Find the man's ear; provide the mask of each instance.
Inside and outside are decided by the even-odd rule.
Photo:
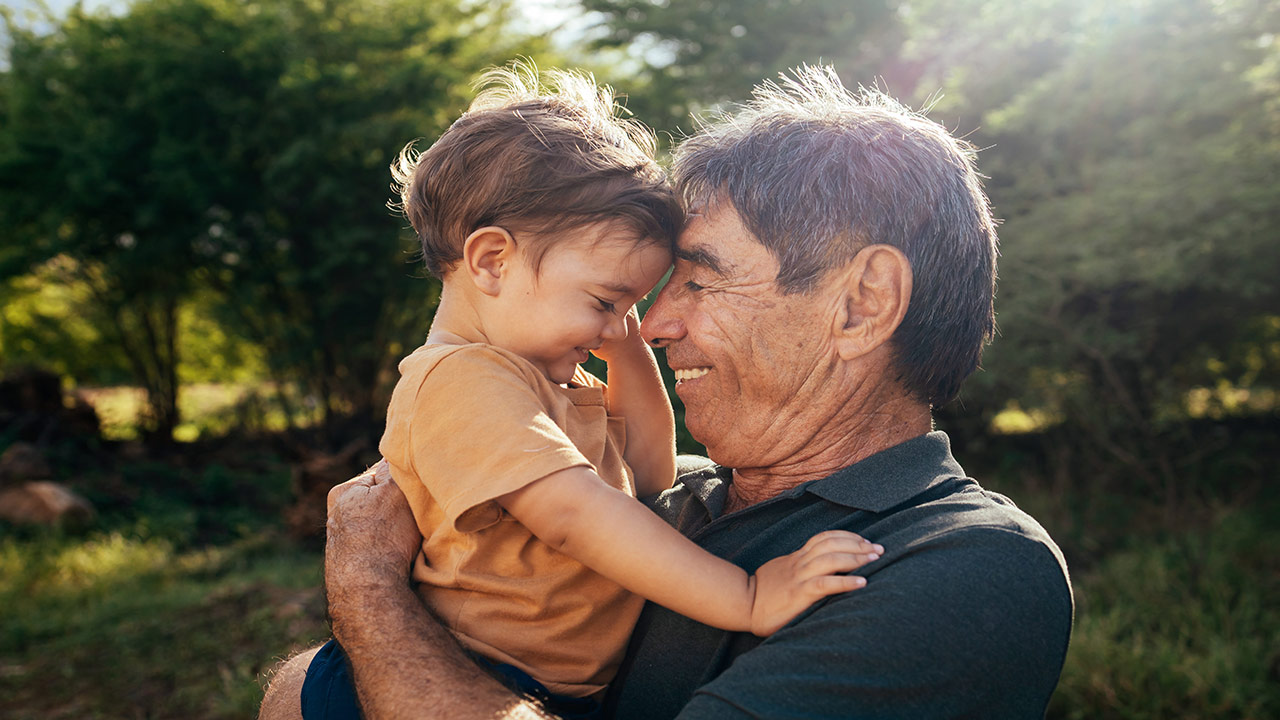
[[[862,356],[885,344],[897,329],[906,314],[911,295],[913,276],[909,260],[897,247],[880,244],[874,244],[863,248],[839,275],[836,290],[840,295],[832,326],[835,347],[842,359],[849,360]]]
[[[506,229],[495,226],[485,226],[476,230],[469,235],[464,242],[462,254],[462,268],[481,292],[494,297],[499,293],[503,279],[510,264],[516,261],[516,241]]]

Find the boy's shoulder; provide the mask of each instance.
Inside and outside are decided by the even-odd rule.
[[[398,366],[402,379],[422,378],[435,373],[450,375],[475,375],[491,373],[518,375],[530,382],[536,382],[541,375],[531,363],[513,352],[486,343],[452,344],[427,342],[402,359]]]
[[[427,342],[401,360],[399,365],[400,383],[419,386],[430,378],[432,383],[464,380],[473,382],[482,378],[515,378],[536,389],[554,391],[560,387],[553,383],[532,363],[514,352],[485,343],[451,344]],[[572,383],[582,387],[602,387],[604,383],[580,367],[576,370]]]

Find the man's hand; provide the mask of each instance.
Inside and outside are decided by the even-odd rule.
[[[752,579],[755,591],[751,614],[751,632],[762,637],[774,633],[815,602],[826,596],[854,590],[866,585],[865,577],[842,575],[880,557],[884,550],[882,546],[870,543],[855,533],[833,530],[816,534],[800,550],[771,560],[760,567]]]
[[[405,497],[392,480],[389,468],[384,460],[356,478],[334,487],[328,495],[328,534],[325,563],[325,580],[334,635],[348,656],[363,715],[370,720],[437,717],[455,720],[538,719],[549,718],[480,669],[461,649],[447,630],[427,611],[410,585],[410,570],[423,541]]]
[[[383,460],[359,476],[332,488],[328,495],[327,539],[325,557],[325,579],[331,605],[341,592],[375,586],[403,586],[408,583],[411,567],[421,547],[422,538],[404,495],[393,481],[388,464]]]

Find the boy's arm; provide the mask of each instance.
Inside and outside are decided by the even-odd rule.
[[[627,336],[622,340],[606,344],[593,353],[608,363],[607,401],[610,415],[626,418],[626,440],[623,457],[634,473],[638,496],[651,495],[671,487],[675,477],[675,429],[673,412],[653,353],[640,336],[638,316],[633,308],[627,315]]]
[[[822,597],[856,589],[865,584],[864,578],[842,575],[876,558],[884,550],[851,533],[831,531],[815,536],[804,548],[766,563],[751,578],[740,568],[698,547],[631,497],[605,484],[591,469],[576,467],[562,470],[497,499],[499,503],[539,539],[635,593],[700,622],[730,631],[749,631],[762,636],[774,632]]]

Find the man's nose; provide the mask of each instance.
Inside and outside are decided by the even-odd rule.
[[[666,347],[685,336],[686,332],[684,323],[678,308],[679,303],[673,283],[669,282],[659,293],[642,320],[640,330],[642,338],[652,347]]]

